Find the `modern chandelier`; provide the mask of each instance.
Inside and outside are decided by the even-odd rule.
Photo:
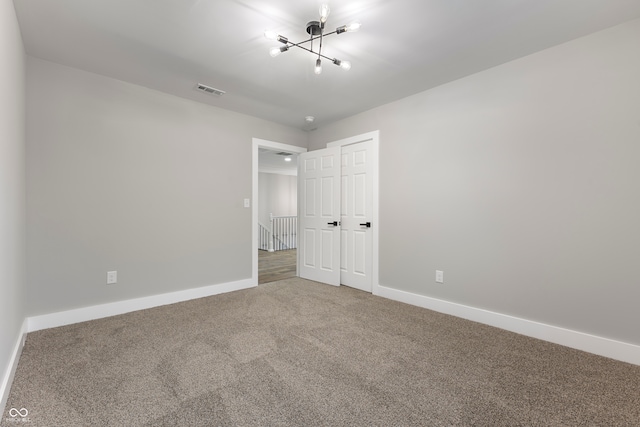
[[[322,73],[322,58],[326,59],[336,65],[348,71],[351,67],[351,62],[328,57],[322,54],[323,38],[333,34],[341,34],[345,32],[356,32],[362,25],[358,22],[354,22],[348,25],[339,26],[335,31],[324,33],[325,26],[330,10],[328,4],[324,4],[319,8],[320,21],[311,21],[306,24],[306,32],[310,35],[309,39],[296,43],[290,42],[286,37],[279,35],[272,31],[268,30],[263,33],[267,39],[278,41],[284,46],[274,47],[270,50],[270,56],[275,57],[288,50],[292,47],[297,47],[317,56],[314,71],[316,75]],[[318,50],[315,51],[313,45],[315,40],[319,40]],[[310,43],[309,47],[301,46],[306,43]]]

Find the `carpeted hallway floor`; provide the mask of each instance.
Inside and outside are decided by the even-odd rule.
[[[344,287],[337,288],[294,278],[245,290],[29,334],[0,425],[7,426],[455,426],[640,426],[640,366],[630,365],[408,305],[387,300]],[[11,407],[28,409],[27,425],[9,415]]]

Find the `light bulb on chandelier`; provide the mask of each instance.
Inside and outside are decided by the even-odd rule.
[[[340,34],[344,32],[355,32],[359,30],[361,26],[361,22],[355,21],[351,23],[350,24],[341,26],[336,29],[336,34]]]
[[[320,17],[320,22],[324,24],[326,22],[330,12],[329,6],[326,4],[322,4],[320,7],[319,11]]]
[[[306,32],[310,35],[309,39],[296,43],[290,42],[287,38],[276,33],[270,30],[265,31],[264,35],[267,39],[277,41],[285,45],[271,48],[269,52],[272,57],[276,57],[282,53],[288,51],[290,47],[297,47],[309,52],[317,57],[314,69],[315,74],[319,75],[322,71],[322,65],[321,58],[326,59],[346,70],[351,70],[351,62],[328,57],[322,54],[323,42],[323,38],[333,34],[340,34],[346,32],[354,32],[359,30],[361,26],[360,22],[355,21],[347,25],[340,26],[331,32],[325,33],[324,31],[326,22],[330,12],[330,7],[326,4],[322,4],[319,9],[320,21],[309,21],[306,26]],[[317,52],[313,48],[313,42],[319,39],[319,46]],[[301,46],[306,43],[310,43],[310,47]]]
[[[288,50],[290,48],[287,46],[283,46],[281,47],[275,47],[270,49],[270,55],[273,57],[275,57]]]
[[[342,61],[334,58],[332,62],[337,65],[346,70],[349,70],[351,67],[351,63],[348,61]]]

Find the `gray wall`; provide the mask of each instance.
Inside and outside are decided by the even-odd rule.
[[[11,355],[19,338],[19,334],[24,318],[25,251],[25,58],[23,46],[12,1],[2,0],[0,4],[0,197],[0,383],[8,371]]]
[[[301,131],[97,75],[28,57],[27,68],[27,281],[28,315],[38,315],[75,308],[250,278],[252,271],[251,210],[243,207],[243,199],[251,197],[252,137],[306,147],[307,135]],[[107,270],[118,270],[118,284],[109,286],[105,284]]]
[[[311,133],[309,149],[319,149],[330,141],[380,129],[380,283],[385,286],[640,345],[640,268],[640,19],[573,41],[363,113]],[[445,285],[434,284],[434,270],[445,270]]]
[[[275,216],[293,216],[297,215],[297,176],[268,173],[259,173],[259,180],[258,184],[259,190],[259,222],[266,226],[269,226],[269,214],[271,213]]]

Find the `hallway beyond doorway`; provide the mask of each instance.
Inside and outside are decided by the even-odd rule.
[[[282,280],[289,278],[296,277],[296,269],[297,249],[289,249],[291,250],[286,250],[271,252],[260,250],[258,252],[258,265],[259,263],[258,283],[261,284]]]

